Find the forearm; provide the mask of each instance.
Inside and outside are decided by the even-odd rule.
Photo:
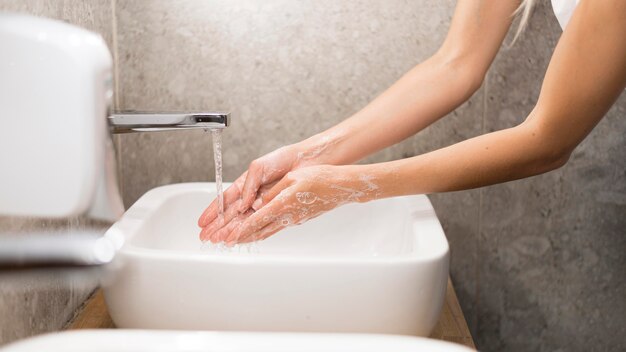
[[[511,22],[513,12],[519,3],[518,1],[488,1],[459,0],[445,41],[435,55],[412,69],[386,91],[359,112],[336,126],[299,144],[300,149],[309,154],[308,164],[347,164],[357,161],[374,152],[396,143],[418,132],[455,109],[464,102],[478,89],[506,34]],[[314,149],[315,153],[308,153]]]
[[[372,199],[414,194],[422,194],[470,189],[509,181],[544,173],[559,167],[565,163],[570,151],[551,139],[533,123],[527,122],[516,127],[480,136],[425,154],[411,158],[378,164],[348,166],[354,169],[344,171],[354,175],[367,175],[378,187],[378,191]]]
[[[372,153],[394,144],[418,132],[453,110],[468,99],[480,84],[463,65],[455,62],[446,62],[444,57],[434,56],[411,70],[381,95],[356,114],[337,125],[303,142],[304,145],[328,145],[331,152],[325,153],[317,158],[317,163],[332,164],[349,164],[359,160]]]
[[[369,170],[380,183],[379,197],[461,190],[474,188],[524,178],[552,170],[563,165],[571,153],[601,119],[621,93],[626,85],[626,41],[622,40],[626,29],[626,2],[614,0],[581,1],[557,46],[546,74],[537,105],[525,122],[515,127],[477,137],[427,154],[404,160],[374,165],[368,170],[366,165],[361,171]]]

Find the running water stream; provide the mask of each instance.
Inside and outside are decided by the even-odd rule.
[[[224,207],[223,191],[222,180],[222,129],[212,129],[211,132],[212,137],[214,158],[215,168],[215,178],[217,194],[218,206],[218,221],[223,221]]]
[[[215,169],[215,178],[218,206],[218,217],[217,221],[222,222],[224,221],[224,203],[222,179],[223,168],[222,163],[222,129],[212,129],[210,130],[212,138]],[[214,254],[223,254],[235,252],[241,253],[243,248],[250,254],[254,254],[260,252],[255,242],[244,245],[240,245],[238,244],[231,247],[228,247],[223,243],[212,245],[207,242],[200,248]]]

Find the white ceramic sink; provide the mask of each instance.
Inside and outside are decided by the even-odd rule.
[[[253,252],[216,252],[204,250],[198,238],[197,218],[215,195],[214,183],[191,183],[166,186],[153,189],[140,198],[108,232],[107,236],[123,238],[124,242],[114,262],[113,279],[103,284],[107,306],[116,326],[121,328],[306,332],[376,333],[428,336],[439,318],[447,284],[449,248],[440,224],[427,197],[415,196],[381,200],[363,204],[346,205],[300,226],[287,229],[260,243]]]
[[[467,352],[471,350],[461,345],[424,338],[402,336],[345,334],[287,333],[204,332],[190,331],[104,330],[80,330],[44,335],[24,340],[7,346],[0,351],[5,352],[175,352],[318,352],[379,352],[383,351],[406,352]]]

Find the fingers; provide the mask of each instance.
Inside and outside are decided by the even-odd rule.
[[[201,241],[219,242],[225,239],[220,239],[224,233],[226,231],[226,235],[232,231],[233,227],[228,227],[230,230],[221,230],[225,228],[240,215],[239,211],[242,200],[240,199],[235,199],[225,211],[223,219],[218,219],[217,216],[202,229],[200,236]],[[261,186],[258,192],[259,196],[269,191],[277,182],[273,182],[273,183]],[[247,215],[249,215],[260,208],[261,199],[257,198],[253,205],[252,209]],[[245,218],[245,217],[238,222],[241,223]],[[254,206],[255,203],[258,206]]]
[[[260,241],[265,239],[280,231],[286,227],[279,221],[275,221],[267,225],[262,229],[254,236],[250,236],[242,240],[239,240],[238,243],[248,243],[256,241]]]
[[[293,180],[288,177],[284,177],[272,187],[261,195],[262,203],[260,206],[267,204],[272,200],[285,189],[293,184]]]
[[[283,206],[281,202],[274,201],[269,203],[261,208],[256,212],[249,216],[241,225],[236,228],[226,237],[225,241],[228,243],[237,243],[251,237],[253,241],[256,233],[267,225],[275,221],[278,217],[274,214],[281,214]],[[285,218],[286,214],[282,214],[283,221],[289,220]],[[287,224],[282,224],[286,226]]]
[[[238,199],[229,206],[225,211],[222,219],[218,218],[211,222],[204,228],[202,230],[200,234],[200,239],[203,241],[211,240],[209,241],[216,242],[212,239],[212,235],[223,227],[228,224],[239,215],[239,205],[242,200]]]
[[[244,211],[250,208],[255,200],[262,186],[276,181],[284,176],[289,170],[291,168],[284,165],[278,166],[285,161],[280,150],[280,149],[260,159],[258,159],[252,162],[248,171],[248,176],[242,190],[242,197],[243,201],[241,205],[240,211]]]
[[[211,203],[206,209],[200,217],[198,221],[198,225],[203,228],[207,226],[217,219],[219,212],[218,206],[219,208],[218,200],[214,199]],[[235,185],[231,185],[224,193],[224,208],[227,209],[231,204],[239,199],[239,195],[240,191]]]
[[[263,174],[263,169],[264,167],[262,163],[255,160],[250,165],[248,172],[241,194],[242,202],[239,209],[241,213],[250,208],[256,198],[256,194],[260,187],[262,182]]]
[[[243,241],[256,241],[256,236],[259,231],[269,224],[276,221],[284,227],[294,223],[292,214],[285,212],[284,205],[282,202],[276,201],[272,201],[247,218],[242,224],[231,232],[226,239],[226,243],[237,243]],[[273,187],[278,187],[280,183]]]
[[[224,193],[224,208],[227,209],[231,204],[239,199],[241,193],[242,185],[246,178],[247,172],[244,172]],[[199,218],[198,225],[203,228],[207,226],[217,218],[219,212],[218,207],[218,202],[216,198],[205,210]]]
[[[228,244],[233,244],[227,242],[226,238],[230,233],[241,225],[253,212],[252,210],[248,210],[248,211],[242,214],[240,213],[236,218],[231,221],[225,226],[217,231],[212,237],[211,239],[213,243],[226,242]]]
[[[261,186],[257,193],[257,196],[251,207],[252,209],[256,211],[260,209],[264,203],[263,202],[263,196],[275,186],[278,182],[276,181],[271,183],[267,184]]]

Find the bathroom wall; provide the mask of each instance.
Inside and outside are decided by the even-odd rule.
[[[0,274],[0,345],[31,335],[60,329],[73,315],[75,311],[95,287],[95,283],[92,277],[77,277],[55,272],[40,276],[24,273],[17,273],[11,276]],[[77,0],[0,0],[0,11],[6,11],[27,13],[66,21],[101,33],[108,44],[112,47],[113,38],[112,23],[112,1],[94,0],[87,1]],[[87,227],[105,230],[102,224],[94,223],[83,218],[61,219],[57,220],[8,217],[0,217],[0,234],[12,234],[25,235],[33,231],[58,231],[75,230]],[[57,157],[50,154],[51,159]]]
[[[357,111],[410,68],[435,52],[445,35],[456,1],[362,0],[341,1],[321,0],[151,1],[117,0],[119,107],[127,109],[213,109],[232,111],[234,125],[225,131],[224,164],[226,179],[234,180],[251,160],[284,144],[291,143],[325,129]],[[574,154],[566,167],[547,175],[478,190],[431,196],[452,246],[452,276],[474,336],[481,350],[607,350],[623,346],[625,319],[625,269],[626,229],[625,126],[626,100],[624,96]],[[561,32],[547,1],[540,1],[526,33],[512,49],[501,51],[482,88],[457,111],[416,136],[367,160],[373,162],[412,156],[487,132],[513,126],[523,120],[535,103],[546,66]],[[121,160],[125,203],[130,204],[151,187],[174,182],[213,180],[210,137],[202,132],[121,136]]]
[[[117,109],[182,110],[225,110],[233,112],[233,124],[224,134],[224,170],[227,181],[236,178],[251,160],[282,145],[295,142],[331,126],[362,107],[414,65],[431,55],[443,40],[456,2],[452,0],[297,0],[181,0],[118,0],[94,2],[14,1],[0,0],[0,6],[13,6],[53,17],[70,18],[105,34],[116,56],[116,105]],[[626,318],[625,248],[626,208],[625,153],[626,97],[622,96],[618,103],[577,150],[567,166],[549,174],[483,189],[431,196],[452,247],[452,277],[477,345],[483,351],[623,350]],[[482,88],[461,108],[419,134],[366,160],[372,162],[408,157],[521,122],[537,100],[543,74],[561,31],[546,0],[540,1],[526,33],[514,47],[500,52]],[[150,188],[168,183],[213,180],[213,162],[209,134],[195,132],[124,135],[117,138],[123,195],[128,206]],[[111,10],[116,31],[109,35]]]
[[[554,172],[529,179],[485,188],[481,192],[477,264],[478,290],[474,296],[476,320],[475,329],[479,345],[489,350],[530,350],[607,351],[626,350],[626,194],[626,94],[622,94],[616,104],[580,146],[575,150],[566,166]],[[486,132],[507,128],[521,122],[536,101],[544,73],[561,30],[554,18],[548,1],[542,1],[531,21],[528,33],[510,50],[501,52],[490,72],[485,86],[486,106],[483,117]]]

